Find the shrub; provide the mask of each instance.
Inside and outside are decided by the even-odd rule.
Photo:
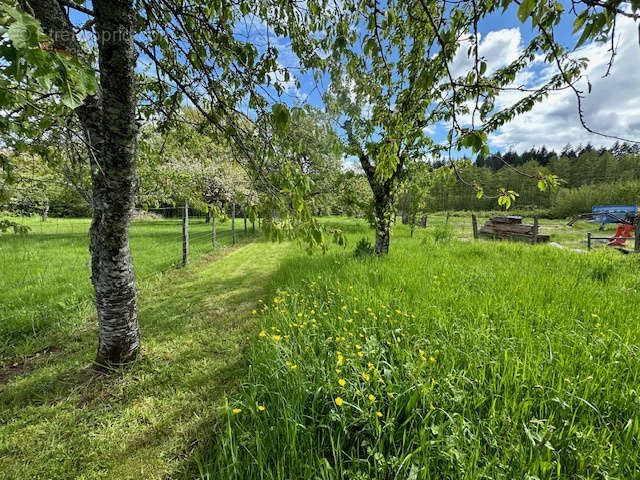
[[[629,181],[607,184],[587,185],[573,189],[562,189],[559,193],[556,201],[551,210],[552,218],[565,218],[579,213],[590,212],[592,207],[596,205],[637,204],[640,200],[640,181]]]
[[[363,237],[358,243],[354,251],[354,255],[357,257],[373,256],[375,252],[374,248],[371,243],[367,238]]]

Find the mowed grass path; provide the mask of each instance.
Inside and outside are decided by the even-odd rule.
[[[8,362],[19,362],[49,346],[61,344],[94,311],[88,243],[89,219],[63,219],[51,218],[42,223],[37,217],[23,218],[19,220],[33,230],[27,235],[2,234],[0,240],[0,366]],[[180,265],[182,260],[181,220],[177,219],[133,220],[131,228],[131,245],[138,288],[144,290],[147,284],[174,267]],[[202,255],[211,253],[211,226],[201,218],[193,218],[190,223],[190,256],[192,261]],[[230,222],[218,223],[218,244],[222,246],[231,244]],[[242,224],[239,220],[238,238],[243,239]]]
[[[76,478],[141,479],[174,478],[194,469],[190,453],[199,440],[209,441],[216,427],[219,408],[225,393],[232,389],[244,371],[242,352],[248,337],[255,333],[255,316],[250,313],[259,297],[266,294],[271,278],[287,250],[286,245],[259,241],[232,249],[222,249],[220,259],[204,258],[183,270],[172,270],[141,288],[139,314],[143,344],[140,359],[130,368],[107,377],[88,369],[95,354],[97,335],[95,318],[84,319],[65,331],[61,342],[37,356],[28,358],[24,371],[10,377],[0,388],[0,474],[1,479],[65,479]]]

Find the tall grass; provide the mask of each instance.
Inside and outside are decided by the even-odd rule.
[[[58,337],[62,341],[69,332],[85,321],[93,310],[93,292],[90,280],[91,275],[88,233],[91,219],[64,219],[50,218],[44,223],[37,217],[20,217],[20,221],[32,229],[27,235],[3,234],[0,238],[0,334],[0,364],[7,358],[28,354],[46,346]],[[163,220],[137,220],[132,223],[130,240],[137,283],[141,285],[182,262],[181,219]],[[193,260],[202,254],[211,253],[210,226],[201,219],[193,219],[190,226],[190,255]],[[230,223],[218,225],[218,241],[220,245],[231,244]]]
[[[640,347],[637,260],[607,251],[588,255],[546,247],[507,243],[442,241],[436,242],[432,233],[419,232],[412,240],[404,228],[396,230],[389,258],[354,257],[351,252],[335,251],[321,258],[292,257],[280,273],[273,297],[259,302],[255,314],[261,316],[261,329],[248,350],[249,376],[241,391],[229,400],[226,421],[214,446],[199,455],[202,478],[236,479],[455,479],[640,478]],[[363,234],[350,225],[354,238]]]

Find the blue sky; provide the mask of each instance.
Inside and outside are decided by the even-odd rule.
[[[610,77],[602,78],[609,59],[608,44],[585,44],[576,55],[589,57],[590,61],[582,86],[586,91],[586,78],[592,83],[592,90],[585,100],[586,121],[596,130],[627,138],[640,139],[640,97],[637,86],[640,82],[638,27],[630,20],[620,19],[617,30],[618,53]],[[597,146],[610,145],[615,141],[591,134],[584,130],[578,121],[576,101],[571,90],[553,93],[548,99],[534,107],[532,111],[520,116],[491,135],[488,140],[492,151],[523,150],[544,145],[548,148],[560,149],[569,142],[575,145],[589,142]],[[272,96],[271,100],[284,102],[292,105],[298,102],[308,102],[323,109],[322,94],[329,84],[326,77],[317,85],[311,73],[299,74],[297,58],[291,51],[288,39],[276,37],[259,19],[250,15],[236,29],[249,38],[262,50],[268,34],[269,42],[278,48],[280,64],[289,71],[293,79],[286,83],[281,71],[271,77],[285,88],[281,97],[271,88],[266,89]],[[504,65],[513,59],[532,36],[531,22],[523,24],[518,21],[515,4],[503,14],[496,13],[484,19],[480,25],[481,35],[481,54],[487,58],[490,70]],[[517,81],[532,86],[538,85],[555,72],[554,67],[538,62],[529,67]],[[572,14],[555,29],[556,37],[566,45],[574,45],[577,37],[572,35]],[[442,141],[446,132],[446,126],[437,125],[428,131],[436,141]],[[502,106],[508,105],[517,99],[516,94],[506,94],[501,97]],[[142,55],[139,68],[150,62]],[[74,14],[73,20],[84,21],[83,15]],[[460,54],[460,62],[464,65],[466,55]],[[565,2],[566,8],[570,8],[570,3]]]
[[[580,86],[586,91],[587,78],[593,89],[584,101],[587,123],[600,132],[640,140],[640,103],[636,85],[640,84],[640,69],[636,67],[640,58],[637,26],[632,21],[620,19],[617,30],[618,53],[610,77],[602,78],[609,59],[609,44],[586,44],[575,53],[576,57],[585,56],[591,60]],[[523,150],[544,145],[548,148],[559,150],[569,142],[573,145],[591,143],[597,146],[607,146],[616,141],[588,133],[579,123],[575,96],[570,90],[553,93],[533,109],[490,135],[489,142],[492,151]],[[515,5],[502,14],[493,14],[481,23],[481,52],[486,57],[491,68],[498,68],[514,58],[533,36],[530,22],[523,24],[518,20]],[[297,74],[300,89],[291,81],[280,99],[290,104],[303,100],[322,108],[321,94],[311,76]],[[529,86],[541,85],[545,79],[556,72],[555,68],[540,61],[527,68],[515,83]],[[574,15],[570,14],[555,30],[556,39],[569,46],[575,45],[578,35],[572,35]],[[284,66],[297,66],[296,59],[287,48],[286,41],[280,39],[281,53],[280,63]],[[447,130],[444,126],[437,126],[429,132],[436,141],[442,141]],[[517,99],[516,93],[502,95],[498,104],[508,105]],[[326,88],[328,81],[326,77],[320,89]],[[296,75],[296,69],[291,69],[292,75]]]

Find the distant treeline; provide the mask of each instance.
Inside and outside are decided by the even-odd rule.
[[[567,146],[559,154],[544,147],[532,149],[520,154],[515,152],[497,153],[486,156],[479,156],[471,166],[462,170],[461,174],[464,181],[481,185],[486,195],[478,199],[474,189],[464,185],[454,179],[440,180],[430,192],[429,211],[480,210],[493,210],[497,207],[495,198],[491,198],[501,188],[517,191],[519,196],[514,207],[521,209],[545,209],[549,216],[562,217],[591,210],[591,206],[599,204],[640,204],[640,146],[617,142],[612,148],[597,149],[590,145],[575,147]],[[544,191],[538,190],[536,176],[540,173],[557,175],[561,181],[561,188]]]

